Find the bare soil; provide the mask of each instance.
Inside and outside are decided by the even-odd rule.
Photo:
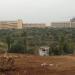
[[[10,68],[9,70],[1,71],[0,69],[0,75],[75,75],[75,56],[54,56],[44,57],[40,56],[30,55],[16,54],[9,54],[9,58],[11,55],[12,57],[15,61],[14,60],[14,64],[15,65],[11,66],[15,68],[13,69]],[[1,57],[4,55],[0,55],[0,60],[1,58]]]

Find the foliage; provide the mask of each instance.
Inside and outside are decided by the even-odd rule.
[[[36,46],[38,50],[40,46],[49,46],[50,48],[50,55],[59,55],[70,54],[74,53],[75,47],[74,48],[75,40],[75,29],[73,28],[43,28],[45,29],[41,28],[29,28],[27,29],[13,30],[14,29],[9,30],[11,29],[5,29],[7,30],[4,29],[0,30],[0,44],[3,43],[1,47],[0,45],[0,50],[2,47],[6,47],[7,51],[9,52],[24,53],[29,53],[33,54],[35,53],[34,51],[36,50]]]

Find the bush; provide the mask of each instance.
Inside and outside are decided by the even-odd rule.
[[[25,51],[24,50],[24,46],[21,44],[19,43],[14,44],[12,45],[10,50],[8,51],[11,53],[24,53]]]

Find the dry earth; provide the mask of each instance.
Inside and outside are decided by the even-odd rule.
[[[14,65],[12,66],[16,69],[12,70],[0,71],[0,75],[75,75],[75,56],[53,56],[45,57],[30,55],[16,54],[9,54],[9,56],[13,56],[12,57],[15,61]],[[3,55],[1,55],[0,55],[1,57],[0,56],[0,60]]]

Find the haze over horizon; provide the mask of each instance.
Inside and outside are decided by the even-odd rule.
[[[0,20],[10,20],[23,19],[24,22],[44,22],[48,23],[46,22],[59,21],[63,21],[68,20],[73,17],[75,17],[75,0],[0,0]]]

